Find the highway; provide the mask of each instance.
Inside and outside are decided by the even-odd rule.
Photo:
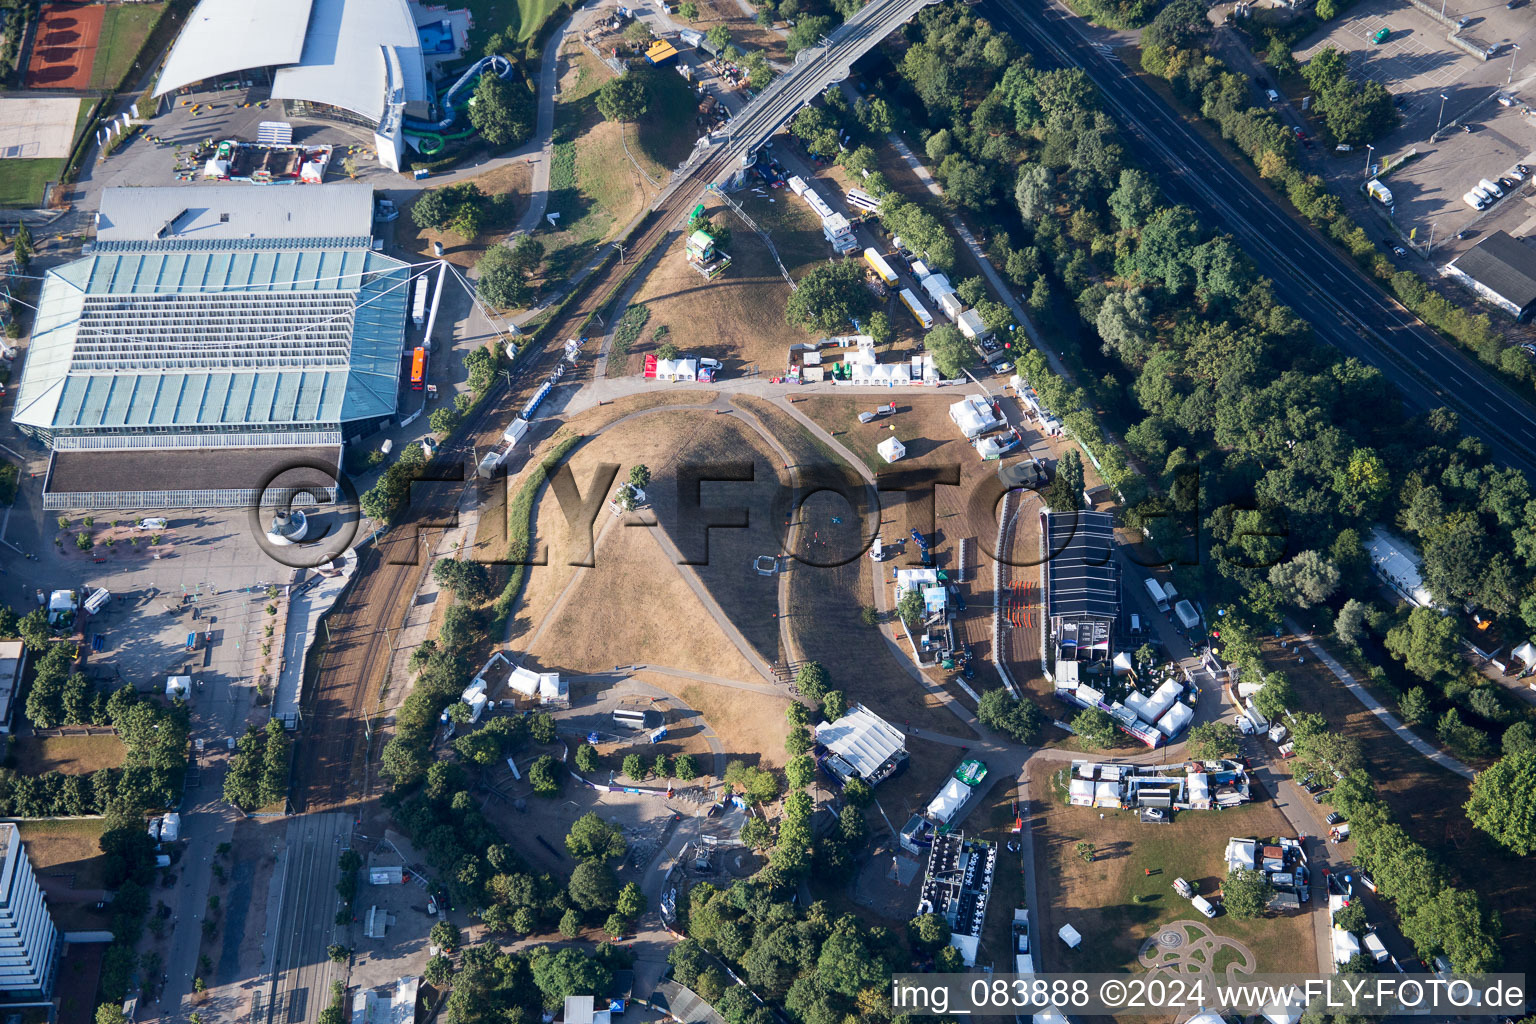
[[[1120,124],[1132,149],[1171,199],[1198,212],[1208,226],[1230,233],[1274,286],[1277,298],[1310,323],[1321,340],[1377,368],[1400,389],[1414,414],[1445,405],[1461,415],[1463,428],[1485,440],[1495,461],[1536,475],[1536,408],[1515,394],[1473,358],[1450,345],[1384,293],[1341,252],[1287,214],[1279,205],[1220,155],[1210,143],[1116,57],[1095,45],[1076,18],[1041,0],[983,0],[978,9],[998,27],[1014,35],[1042,69],[1080,68],[1101,92],[1106,111]]]

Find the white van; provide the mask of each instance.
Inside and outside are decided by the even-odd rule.
[[[1204,896],[1196,896],[1191,899],[1192,905],[1207,918],[1214,918],[1216,915],[1216,909]]]
[[[1495,198],[1502,198],[1504,194],[1503,189],[1496,183],[1484,177],[1478,183],[1478,187],[1490,194]]]
[[[139,520],[137,524],[137,528],[143,530],[163,530],[168,528],[168,519],[161,517],[153,517]]]

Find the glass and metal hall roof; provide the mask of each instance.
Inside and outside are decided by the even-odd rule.
[[[240,427],[343,422],[392,414],[395,410],[410,272],[407,264],[365,248],[304,248],[334,239],[246,239],[194,251],[146,251],[123,241],[47,273],[13,419],[39,429]]]

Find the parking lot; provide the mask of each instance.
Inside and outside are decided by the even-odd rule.
[[[1466,123],[1474,130],[1448,132],[1437,142],[1418,145],[1420,156],[1382,180],[1394,197],[1393,221],[1404,239],[1411,235],[1421,248],[1433,241],[1433,258],[1436,263],[1446,263],[1497,226],[1519,236],[1530,231],[1516,229],[1532,218],[1530,181],[1521,183],[1480,213],[1465,202],[1463,196],[1484,178],[1496,181],[1521,162],[1536,169],[1536,126],[1521,104],[1507,108],[1491,102],[1478,109]]]
[[[1348,56],[1352,73],[1374,79],[1394,93],[1426,101],[1477,67],[1479,62],[1447,41],[1448,28],[1400,0],[1367,0],[1350,8],[1347,14],[1326,24],[1321,31],[1305,40],[1295,56],[1303,63],[1319,50],[1331,46]],[[1373,38],[1383,27],[1390,33],[1382,43],[1373,43]]]

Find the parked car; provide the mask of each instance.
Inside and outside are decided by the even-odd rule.
[[[1513,190],[1518,182],[1507,176],[1501,176],[1495,180],[1497,184],[1506,191]]]
[[[1527,0],[1508,0],[1505,7],[1510,10],[1514,10],[1524,6],[1527,2]]]
[[[1344,816],[1339,811],[1333,811],[1328,814],[1325,819],[1326,823],[1331,826],[1339,824],[1344,820]]]
[[[1266,89],[1265,92],[1266,99],[1271,103],[1278,103],[1280,100],[1280,96],[1276,90],[1272,89]]]
[[[1397,257],[1406,257],[1408,254],[1406,250],[1400,245],[1393,245],[1391,249],[1393,255]]]
[[[1314,802],[1319,804],[1326,800],[1331,795],[1331,790],[1324,789],[1316,792],[1313,795]]]

